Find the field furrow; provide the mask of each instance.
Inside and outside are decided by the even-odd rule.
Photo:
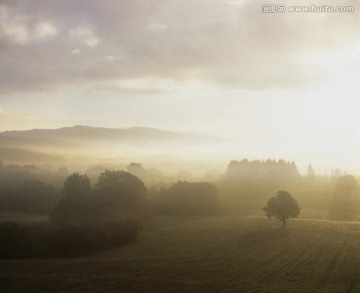
[[[341,222],[302,220],[292,221],[287,229],[279,228],[278,222],[252,217],[218,217],[206,219],[197,219],[147,231],[138,243],[101,253],[87,258],[73,259],[29,260],[0,260],[0,292],[171,292],[302,292],[360,292],[358,277],[360,269],[360,254],[358,249],[360,242],[358,224]]]

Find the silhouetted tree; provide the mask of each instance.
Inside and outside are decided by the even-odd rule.
[[[341,176],[336,180],[333,193],[333,200],[330,209],[330,217],[341,220],[350,220],[355,219],[359,212],[359,191],[357,181],[354,176],[350,175],[344,175],[346,176]]]
[[[13,222],[8,222],[0,223],[0,259],[30,258],[32,259],[36,258],[73,257],[83,256],[94,252],[129,243],[136,239],[141,228],[140,223],[133,219],[122,219],[115,222],[103,222],[89,223],[77,225],[63,225],[58,227],[47,225],[23,225]]]
[[[13,211],[36,212],[40,212],[47,211],[51,209],[58,203],[60,196],[59,192],[58,192],[50,185],[38,180],[33,180],[29,181],[25,181],[18,187],[12,187],[12,186],[4,188],[5,189],[0,188],[0,210]]]
[[[99,203],[111,207],[124,211],[138,211],[142,209],[145,204],[146,198],[145,198],[147,189],[144,184],[139,178],[132,174],[128,172],[122,171],[110,171],[108,170],[100,174],[96,188],[96,193],[99,198]]]
[[[277,161],[273,159],[263,160],[250,160],[244,159],[240,161],[231,161],[228,166],[226,171],[219,183],[219,188],[222,199],[229,210],[234,212],[251,213],[257,211],[259,207],[264,201],[268,199],[268,195],[274,193],[285,186],[288,188],[299,182],[302,178],[294,162],[288,162],[281,160]]]
[[[96,205],[92,197],[91,190],[91,184],[89,179],[86,175],[82,175],[78,173],[74,173],[67,177],[64,183],[63,190],[64,196],[59,203],[51,213],[49,217],[51,221],[55,224],[60,225],[65,225],[69,224],[87,222],[95,220],[99,217],[99,213]]]
[[[169,188],[163,189],[158,193],[158,197],[155,201],[155,209],[166,214],[185,214],[190,215],[213,214],[219,211],[219,204],[217,196],[217,189],[213,184],[206,182],[193,182],[179,181]]]
[[[14,222],[4,222],[0,224],[0,259],[23,258],[34,258],[38,257],[43,254],[46,249],[46,238],[41,228],[46,226],[33,227],[28,225],[24,226]]]
[[[96,222],[101,220],[103,213],[103,208],[96,204],[96,201],[92,198],[84,198],[77,200],[67,198],[63,198],[51,213],[50,212],[49,218],[52,223],[59,226],[68,225],[76,225],[84,223]]]
[[[286,191],[278,191],[276,195],[270,198],[267,203],[267,206],[263,208],[263,210],[268,218],[274,217],[282,222],[285,229],[286,225],[286,219],[293,218],[297,217],[300,213],[300,208],[297,202],[291,195],[291,194]]]
[[[238,161],[234,160],[230,162],[226,171],[224,178],[228,180],[257,179],[280,179],[285,180],[292,179],[301,177],[294,162],[287,162],[282,159],[278,161],[272,160],[263,161],[257,160],[250,161],[246,159],[241,160],[243,161]]]
[[[58,225],[64,225],[77,224],[101,221],[110,219],[127,214],[135,214],[141,211],[145,204],[146,188],[142,181],[135,176],[125,171],[106,171],[100,174],[95,190],[91,190],[90,181],[86,175],[73,174],[67,178],[64,184],[64,197],[50,215],[52,222]]]
[[[306,174],[307,178],[312,179],[316,178],[315,177],[315,172],[311,164],[310,163],[307,169],[307,173]]]
[[[37,174],[39,170],[36,167],[32,166],[4,165],[0,170],[0,185],[13,188],[18,186],[22,183],[26,181],[36,180],[40,180],[39,179]]]
[[[133,162],[127,166],[127,171],[132,174],[142,179],[143,181],[146,177],[146,171],[140,163],[135,163]]]
[[[335,168],[337,169],[331,171],[331,177],[334,179],[336,179],[342,176],[345,176],[346,173],[339,168]]]
[[[67,177],[64,183],[63,191],[65,196],[68,197],[81,197],[90,193],[91,189],[91,185],[90,180],[86,175],[82,175],[78,173],[73,173],[73,174]]]
[[[24,210],[28,210],[37,211],[45,210],[53,207],[59,201],[59,197],[54,188],[50,185],[43,182],[36,180],[31,181],[24,181],[20,189],[21,199],[22,197],[22,202],[24,206]]]

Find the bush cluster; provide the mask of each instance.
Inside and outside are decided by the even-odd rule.
[[[113,222],[106,222],[95,224],[68,225],[59,227],[42,225],[34,226],[24,226],[14,222],[8,222],[0,224],[0,259],[29,258],[57,258],[62,257],[67,258],[83,256],[92,253],[117,246],[129,243],[136,239],[141,228],[139,222],[133,219],[124,219]]]

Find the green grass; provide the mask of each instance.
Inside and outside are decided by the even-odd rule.
[[[0,260],[0,292],[126,292],[130,291],[145,292],[360,292],[360,283],[358,279],[360,260],[360,223],[338,222],[304,219],[290,220],[286,229],[281,229],[281,223],[261,217],[232,217],[195,218],[184,218],[174,217],[153,219],[145,229],[137,243],[81,259],[53,260]]]

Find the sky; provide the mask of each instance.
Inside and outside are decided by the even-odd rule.
[[[354,6],[354,12],[262,13],[262,6],[275,1],[241,0],[102,0],[60,0],[0,0],[0,131],[17,129],[52,128],[75,125],[114,127],[142,126],[220,136],[238,140],[242,145],[237,157],[266,158],[270,157],[300,160],[305,164],[312,163],[322,170],[338,167],[360,174],[360,101],[359,97],[360,79],[360,6],[356,0],[310,1],[285,1],[287,5],[313,5]]]

